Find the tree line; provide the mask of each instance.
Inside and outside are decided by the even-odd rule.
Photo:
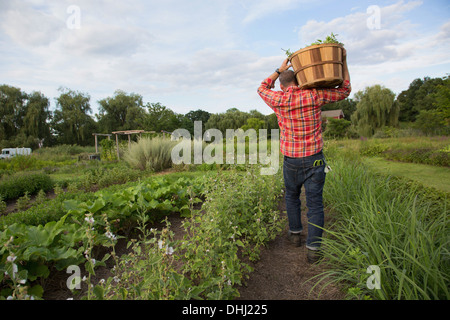
[[[160,103],[145,103],[141,95],[117,90],[112,97],[108,97],[99,101],[99,114],[92,115],[90,94],[59,87],[59,96],[55,98],[56,106],[54,111],[50,111],[50,99],[40,92],[25,93],[19,88],[7,85],[0,85],[0,147],[28,147],[35,148],[62,144],[93,145],[94,141],[92,133],[108,133],[126,130],[165,131],[170,132],[180,128],[185,128],[193,134],[195,121],[203,121],[203,130],[215,128],[225,132],[226,129],[269,129],[278,129],[278,122],[275,114],[265,115],[255,109],[245,113],[236,108],[231,108],[222,113],[213,114],[200,109],[183,114],[178,114]],[[370,137],[379,129],[385,127],[398,127],[400,123],[405,123],[426,133],[449,134],[450,116],[450,76],[440,78],[431,78],[415,79],[408,88],[397,96],[389,89],[379,85],[372,86],[356,93],[353,98],[324,106],[322,110],[330,110],[343,109],[345,116],[344,120],[324,122],[324,130],[330,136]]]

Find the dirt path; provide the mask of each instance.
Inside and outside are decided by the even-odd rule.
[[[262,250],[260,260],[253,264],[254,269],[246,285],[239,290],[241,295],[238,299],[245,300],[341,300],[345,296],[336,287],[330,286],[326,287],[319,295],[320,289],[319,285],[311,291],[316,282],[308,280],[324,270],[318,265],[312,265],[308,263],[306,258],[307,250],[305,246],[307,229],[306,212],[304,193],[303,189],[301,198],[302,204],[302,223],[304,227],[302,238],[302,247],[295,247],[287,238],[288,225],[285,229],[283,233],[270,243]],[[283,199],[281,205],[281,210],[285,210],[284,201]]]

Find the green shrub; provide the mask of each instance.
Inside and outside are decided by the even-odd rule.
[[[324,135],[327,138],[342,138],[347,137],[347,132],[350,128],[351,126],[351,122],[344,119],[339,119],[329,118],[328,121]]]
[[[393,160],[397,161],[424,164],[432,165],[437,166],[450,166],[450,157],[449,153],[444,151],[438,150],[431,148],[417,148],[413,149],[409,148],[398,148],[386,150],[382,156],[389,160]]]
[[[5,178],[0,181],[0,194],[4,200],[16,199],[22,196],[27,192],[31,195],[35,194],[41,190],[48,191],[53,188],[53,182],[49,175],[42,173],[18,173]]]
[[[389,148],[388,147],[373,140],[368,140],[370,141],[363,141],[361,144],[360,151],[360,155],[365,156],[376,156],[380,155],[385,151]]]
[[[142,138],[136,143],[132,143],[129,149],[124,155],[125,161],[132,167],[141,170],[161,171],[172,166],[171,155],[172,148],[178,143],[161,137],[156,137],[154,138]]]

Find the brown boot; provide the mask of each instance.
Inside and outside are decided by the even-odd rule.
[[[288,238],[291,243],[293,243],[296,247],[300,247],[301,245],[301,233],[293,233],[290,231],[288,231]]]
[[[314,250],[308,249],[307,252],[307,259],[308,263],[312,264],[316,264],[316,263],[320,262],[320,261],[323,257],[320,250]]]

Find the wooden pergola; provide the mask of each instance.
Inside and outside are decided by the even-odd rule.
[[[98,138],[96,137],[101,136],[107,136],[109,141],[111,138],[112,134],[105,134],[93,133],[93,134],[95,137],[95,152],[98,153]]]
[[[116,142],[117,158],[120,159],[119,151],[119,147],[118,136],[121,135],[127,135],[128,137],[128,145],[130,148],[131,144],[131,135],[135,134],[139,134],[140,139],[142,137],[142,133],[157,133],[154,131],[136,130],[126,130],[124,131],[120,131],[112,132],[116,137]]]
[[[115,135],[116,139],[117,158],[120,159],[119,150],[119,145],[118,136],[121,135],[127,135],[128,137],[128,142],[129,148],[131,145],[131,135],[135,134],[139,134],[140,139],[142,137],[142,133],[156,133],[155,131],[135,130],[126,130],[124,131],[116,131],[111,133],[113,134],[108,134],[92,133],[95,137],[95,149],[97,154],[98,152],[98,136],[107,136],[109,141],[110,140],[112,135]]]

